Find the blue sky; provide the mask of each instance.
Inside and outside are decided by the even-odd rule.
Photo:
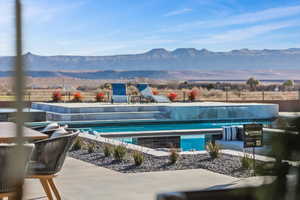
[[[256,49],[262,49],[266,48],[277,49],[300,47],[300,0],[294,0],[71,0],[24,0],[24,29],[25,45],[24,52],[29,51],[36,54],[45,55],[104,55],[138,53],[154,48],[164,48],[171,50],[178,48],[191,47],[200,49],[204,48],[216,51],[224,51],[243,48]],[[0,0],[0,55],[13,55],[12,0]]]

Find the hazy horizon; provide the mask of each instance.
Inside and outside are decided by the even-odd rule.
[[[266,48],[256,49],[243,48],[237,49],[231,49],[223,51],[219,50],[213,50],[205,48],[201,48],[189,47],[183,47],[179,48],[169,49],[162,47],[156,47],[158,48],[148,49],[146,50],[141,52],[131,53],[125,54],[127,53],[120,53],[105,55],[89,55],[71,54],[54,54],[50,55],[44,54],[39,54],[29,50],[24,52],[23,51],[23,55],[29,54],[41,56],[96,56],[94,57],[101,56],[109,56],[128,55],[143,54],[153,50],[162,49],[163,49],[169,52],[172,52],[179,49],[195,49],[200,51],[201,50],[206,50],[210,52],[219,53],[228,53],[234,51],[238,51],[245,50],[254,51],[273,50],[279,50],[279,51],[283,50],[298,49],[300,50],[300,47],[279,48],[277,49]],[[7,57],[12,56],[14,55],[0,55],[0,57]]]

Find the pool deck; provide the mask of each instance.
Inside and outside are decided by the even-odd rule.
[[[240,179],[224,175],[211,172],[207,170],[199,169],[156,172],[138,173],[126,174],[117,172],[77,160],[68,157],[62,171],[55,180],[63,200],[85,200],[89,199],[122,200],[154,200],[157,194],[163,192],[169,192],[189,190],[212,189],[220,188],[219,189],[249,186],[258,186],[262,184],[265,179],[262,177],[257,177],[244,179]],[[25,185],[26,190],[24,199],[29,200],[46,200],[45,194],[39,181],[37,180],[26,180]],[[273,180],[269,178],[268,181]]]
[[[27,120],[27,121],[36,122],[45,121],[46,119],[46,112],[44,111],[28,108],[24,108],[23,111],[25,113]],[[16,109],[12,108],[0,108],[0,121],[9,121],[14,118],[16,113]]]

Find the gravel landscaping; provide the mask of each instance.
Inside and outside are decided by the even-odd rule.
[[[105,157],[101,149],[97,149],[96,152],[90,153],[86,150],[81,150],[73,151],[69,152],[69,156],[73,158],[81,160],[99,166],[114,170],[119,172],[126,173],[150,172],[153,171],[177,170],[192,169],[198,169],[196,168],[206,169],[214,172],[231,176],[236,177],[247,177],[251,176],[250,170],[242,169],[240,157],[225,154],[221,154],[218,158],[212,160],[208,154],[181,155],[178,161],[174,164],[170,164],[169,157],[155,157],[150,155],[144,154],[145,159],[141,166],[135,166],[133,159],[130,154],[127,154],[124,160],[120,161],[116,161],[113,157]]]

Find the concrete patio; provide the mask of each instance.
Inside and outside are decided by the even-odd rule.
[[[99,167],[77,160],[70,158],[68,158],[62,171],[59,176],[55,180],[64,200],[84,200],[91,199],[95,200],[99,199],[106,200],[150,200],[155,199],[157,193],[175,191],[202,189],[220,187],[222,188],[242,186],[247,184],[256,185],[261,184],[263,180],[260,178],[240,179],[227,176],[200,169],[190,170],[185,170],[158,172],[127,174],[117,172],[104,168]],[[26,190],[24,199],[30,200],[47,199],[40,183],[38,180],[26,180],[25,186]]]

